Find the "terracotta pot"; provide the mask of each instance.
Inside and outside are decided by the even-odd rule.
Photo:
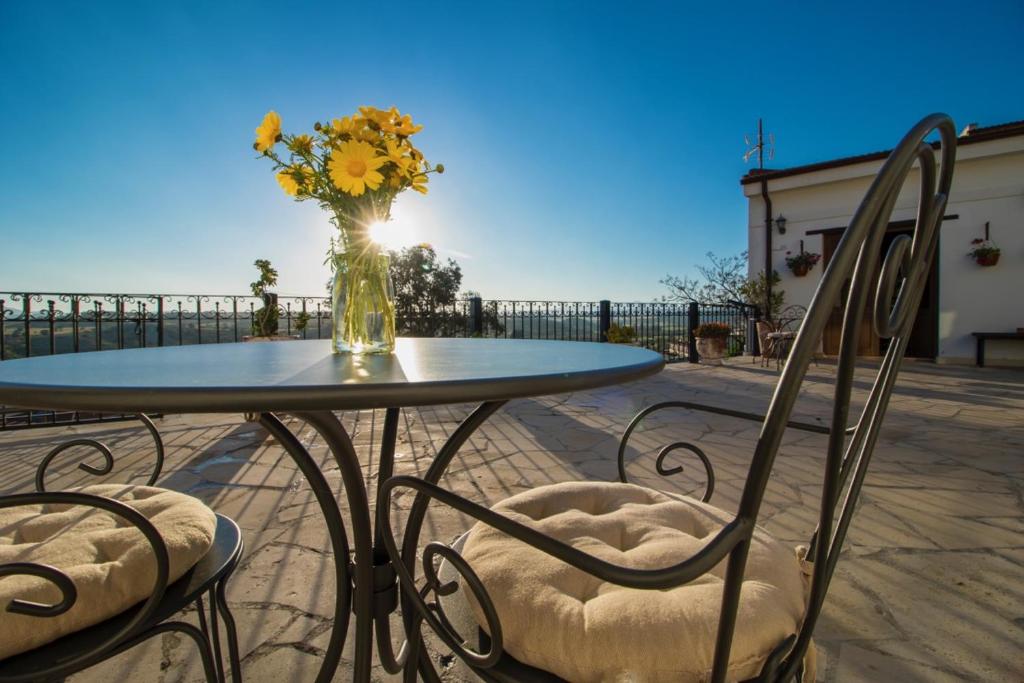
[[[977,256],[976,261],[978,265],[987,267],[994,266],[998,263],[999,259],[1000,253],[993,253],[991,254],[987,254],[983,256]]]
[[[809,265],[803,264],[795,265],[791,267],[793,274],[797,277],[803,277],[807,275],[810,269]]]
[[[722,337],[697,337],[696,340],[698,355],[701,363],[711,365],[722,365],[724,359],[726,355],[726,338]]]

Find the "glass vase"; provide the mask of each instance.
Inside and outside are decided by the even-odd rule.
[[[394,351],[396,330],[394,296],[394,291],[389,269],[389,257],[374,246],[365,246],[356,253],[348,252],[335,256],[335,269],[332,287],[332,348],[335,353],[352,354],[388,354]]]

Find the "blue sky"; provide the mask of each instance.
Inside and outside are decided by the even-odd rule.
[[[762,116],[775,137],[778,168],[890,147],[918,117],[936,110],[985,125],[1024,118],[1020,49],[1024,3],[722,3],[723,8],[667,2],[389,3],[220,3],[198,2],[0,3],[0,109],[4,117],[4,162],[0,166],[0,290],[243,293],[254,274],[253,259],[270,258],[279,269],[281,293],[321,293],[328,273],[321,263],[331,228],[315,204],[290,202],[251,148],[253,130],[269,108],[279,112],[289,133],[363,105],[396,106],[426,126],[416,140],[429,158],[448,167],[432,184],[429,197],[401,197],[397,212],[444,255],[455,256],[464,269],[464,285],[492,298],[649,300],[663,293],[659,277],[690,272],[708,250],[732,254],[745,248],[746,206],[737,180],[745,171],[743,138]]]

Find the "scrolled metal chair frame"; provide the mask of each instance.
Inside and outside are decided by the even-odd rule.
[[[226,599],[225,583],[240,558],[235,557],[230,570],[210,587],[210,626],[208,626],[202,596],[195,598],[201,627],[178,621],[163,621],[141,629],[159,607],[168,587],[169,559],[163,539],[149,520],[129,506],[114,499],[80,492],[47,492],[45,486],[47,469],[57,455],[73,447],[84,446],[92,448],[104,457],[100,467],[81,462],[77,468],[93,476],[102,476],[113,472],[114,456],[108,445],[95,439],[77,438],[60,444],[50,450],[37,467],[35,475],[36,493],[0,496],[0,509],[27,505],[48,504],[80,505],[103,509],[125,519],[145,536],[151,547],[157,567],[157,575],[152,592],[141,605],[131,608],[138,611],[130,621],[89,651],[49,668],[24,675],[8,676],[0,672],[0,683],[17,683],[23,681],[62,678],[129,649],[157,635],[172,631],[188,636],[196,644],[207,681],[222,683],[227,679],[223,660],[216,614],[222,615],[228,636],[228,657],[234,681],[240,680],[240,664],[235,623]],[[14,599],[4,608],[6,612],[41,617],[53,617],[67,612],[76,602],[78,595],[72,579],[57,568],[37,563],[18,562],[0,565],[0,576],[29,575],[47,580],[61,589],[62,599],[51,606]],[[155,448],[155,463],[145,486],[154,486],[161,475],[165,457],[163,441],[152,419],[140,412],[136,417],[143,423],[153,440]]]
[[[168,584],[169,558],[166,546],[158,531],[147,518],[126,504],[105,497],[76,492],[37,492],[22,494],[14,494],[0,498],[0,509],[33,505],[74,505],[100,509],[120,517],[143,534],[149,544],[156,567],[153,589],[131,620],[92,650],[43,670],[20,676],[9,677],[0,674],[0,681],[7,683],[44,679],[61,678],[101,660],[115,651],[122,642],[139,635],[136,630],[153,616],[163,597]],[[53,567],[37,563],[11,563],[0,566],[0,576],[29,575],[44,578],[56,585],[63,592],[61,601],[50,606],[14,599],[3,608],[8,612],[41,617],[54,617],[69,611],[76,601],[77,593],[73,583],[67,575]]]
[[[765,491],[786,429],[791,427],[827,435],[828,443],[819,517],[806,559],[813,562],[812,579],[803,625],[770,653],[757,681],[785,681],[802,676],[802,662],[821,611],[889,401],[936,248],[938,229],[949,197],[956,151],[955,127],[948,115],[934,114],[922,119],[901,141],[878,172],[827,267],[792,346],[765,416],[681,401],[661,403],[641,411],[628,426],[618,451],[619,479],[627,482],[624,457],[630,435],[647,415],[665,408],[693,409],[762,422],[736,515],[695,555],[675,565],[655,570],[634,569],[606,562],[437,486],[434,481],[408,476],[394,476],[380,484],[376,523],[400,584],[409,640],[402,653],[419,651],[419,623],[426,622],[450,648],[485,678],[502,660],[500,629],[487,654],[470,650],[436,602],[426,603],[425,596],[431,592],[442,595],[452,587],[439,582],[432,564],[435,554],[449,560],[472,590],[493,629],[496,610],[472,569],[450,548],[442,551],[436,547],[424,557],[427,586],[417,588],[409,546],[418,539],[427,503],[433,499],[603,580],[631,588],[662,589],[689,583],[726,559],[726,573],[711,678],[714,683],[725,681],[749,548]],[[790,419],[802,383],[834,306],[841,301],[843,284],[853,277],[844,312],[830,425],[799,423]],[[860,329],[873,288],[874,304],[871,319],[878,335],[891,339],[861,413],[851,422],[850,405]],[[902,235],[893,241],[882,261],[878,281],[873,283],[883,237],[899,193],[915,161],[920,167],[920,195],[913,239]],[[389,515],[393,493],[401,487],[416,492],[415,514],[410,515],[401,552],[395,539]],[[657,469],[662,476],[678,473],[680,468],[665,469],[663,461],[670,451],[686,449],[703,462],[708,478],[705,500],[713,491],[714,473],[707,456],[694,443],[676,442],[659,451]],[[417,667],[427,681],[440,679],[423,657],[405,662],[406,682],[414,679]],[[934,148],[924,140],[936,130],[940,136],[941,169],[937,171]],[[544,672],[535,671],[525,678],[544,678]]]
[[[45,492],[45,477],[49,466],[56,456],[68,449],[79,446],[85,446],[95,449],[103,456],[103,464],[99,467],[95,467],[87,463],[80,463],[77,468],[93,476],[101,476],[109,474],[114,468],[114,457],[110,448],[104,443],[94,439],[86,438],[79,438],[70,440],[58,445],[49,451],[37,467],[35,475],[35,487],[37,492]],[[152,419],[142,412],[134,416],[144,425],[154,441],[155,451],[155,461],[153,471],[146,484],[148,486],[153,486],[161,475],[165,456],[164,445],[161,437]]]

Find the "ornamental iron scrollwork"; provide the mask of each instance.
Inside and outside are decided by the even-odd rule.
[[[38,492],[45,492],[45,478],[48,467],[57,455],[73,447],[85,446],[94,449],[103,456],[103,464],[98,467],[85,463],[79,463],[78,468],[88,474],[95,476],[103,476],[108,474],[113,470],[114,458],[112,451],[107,445],[97,440],[89,438],[79,438],[67,441],[51,449],[37,467],[35,475],[35,487]],[[153,440],[155,448],[155,461],[152,473],[147,481],[146,486],[153,486],[161,475],[165,454],[162,439],[154,423],[147,415],[141,413],[134,416],[146,427]]]
[[[70,658],[61,659],[47,669],[13,677],[0,674],[0,682],[9,683],[32,680],[59,679],[76,670],[86,663],[119,646],[143,624],[152,618],[160,604],[168,584],[169,566],[168,551],[161,535],[146,517],[125,503],[105,497],[77,492],[38,492],[22,494],[14,494],[0,497],[0,509],[38,505],[69,505],[100,509],[119,517],[142,533],[149,545],[156,569],[152,590],[132,617],[123,626],[88,650]],[[60,603],[45,605],[15,599],[3,607],[6,612],[49,618],[61,615],[72,607],[77,596],[74,586],[67,575],[49,566],[36,563],[0,563],[0,576],[29,575],[43,578],[55,584],[63,592]]]

